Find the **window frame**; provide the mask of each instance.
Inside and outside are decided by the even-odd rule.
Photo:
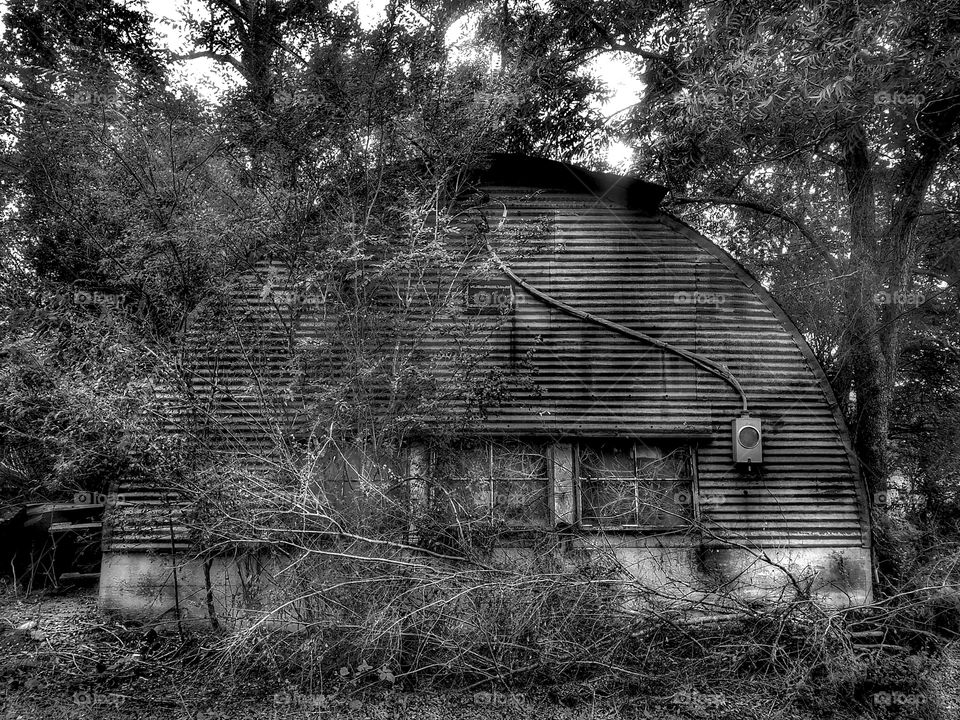
[[[381,453],[364,444],[343,443],[335,444],[329,455],[324,458],[313,494],[316,499],[326,501],[336,512],[347,512],[361,505],[365,483],[374,486],[386,498],[394,497],[398,503],[409,506],[409,486],[406,476],[404,456]]]
[[[634,438],[580,438],[573,441],[573,482],[576,489],[576,516],[578,524],[582,529],[596,531],[601,530],[634,533],[673,533],[688,530],[690,521],[700,519],[696,500],[698,484],[697,459],[697,445],[689,441]],[[586,516],[585,485],[589,478],[583,477],[581,468],[582,450],[585,446],[615,443],[629,445],[634,470],[632,478],[613,476],[602,479],[610,481],[630,481],[633,489],[633,517],[638,520],[634,523],[623,523],[610,518]],[[639,524],[642,510],[640,489],[643,478],[639,473],[639,463],[638,444],[661,450],[663,459],[679,449],[687,453],[683,461],[687,469],[688,477],[677,475],[674,479],[675,483],[682,484],[675,492],[686,492],[691,499],[689,503],[677,504],[677,521],[671,525]]]
[[[485,502],[483,506],[477,506],[477,510],[483,510],[479,517],[502,522],[511,530],[519,532],[537,530],[550,530],[556,523],[554,497],[554,467],[555,461],[554,444],[548,440],[537,437],[525,438],[504,438],[490,437],[453,445],[432,444],[428,450],[427,498],[432,505],[435,501],[437,492],[450,492],[436,476],[439,452],[461,452],[466,448],[484,446],[486,458],[483,478],[485,486]],[[495,512],[498,480],[502,482],[522,481],[515,478],[497,477],[494,473],[494,451],[496,444],[504,445],[513,443],[538,452],[542,460],[544,472],[541,477],[543,497],[542,504],[543,509],[541,518],[534,521],[524,521],[510,520]]]

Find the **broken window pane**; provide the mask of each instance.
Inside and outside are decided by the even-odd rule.
[[[490,482],[489,471],[489,450],[486,445],[460,446],[435,448],[433,458],[431,493],[434,503],[440,508],[451,513],[456,517],[473,516],[485,513],[489,505]]]
[[[544,525],[548,518],[548,465],[544,447],[531,443],[498,441],[473,445],[464,445],[435,449],[432,474],[434,503],[459,517],[474,517],[487,514],[513,525]]]
[[[399,459],[387,452],[374,452],[371,448],[345,443],[330,443],[322,461],[321,484],[313,489],[322,512],[326,510],[341,520],[358,523],[373,513],[399,517],[406,500],[406,489]]]
[[[634,527],[672,527],[684,522],[683,507],[676,502],[676,494],[682,491],[689,492],[691,480],[689,448],[682,446],[671,449],[639,442],[620,441],[580,442],[577,455],[581,493],[581,519],[586,524]]]
[[[492,446],[491,471],[494,492],[492,508],[496,516],[510,524],[527,525],[546,523],[548,516],[548,475],[546,450],[543,446],[521,443],[499,443]]]

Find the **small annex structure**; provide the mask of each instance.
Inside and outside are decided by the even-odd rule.
[[[388,460],[360,452],[351,464],[343,453],[311,471],[337,484],[339,501],[357,491],[370,467],[390,478],[390,497],[405,505],[439,503],[466,517],[493,516],[518,531],[505,544],[530,553],[530,528],[563,536],[558,552],[611,552],[629,578],[677,595],[732,593],[749,600],[790,591],[801,578],[814,596],[837,605],[860,604],[871,598],[870,506],[845,424],[827,379],[803,337],[778,304],[744,268],[710,240],[659,208],[666,189],[646,182],[523,156],[498,155],[463,177],[452,216],[433,218],[433,227],[445,230],[446,244],[424,244],[415,283],[407,266],[373,249],[363,277],[334,287],[315,277],[303,277],[291,259],[260,258],[234,280],[230,292],[198,316],[185,339],[178,387],[165,400],[174,412],[171,432],[212,449],[222,478],[275,475],[292,447],[327,448],[326,424],[343,412],[358,429],[390,420],[394,452]],[[190,519],[191,501],[165,489],[131,483],[115,489],[125,500],[107,510],[100,595],[103,610],[155,618],[170,614],[231,616],[243,581],[236,550],[202,555]],[[364,357],[397,368],[393,383],[374,377],[357,385],[359,351],[336,333],[345,322],[328,311],[333,298],[358,297],[363,279],[381,319],[360,340]],[[403,541],[416,547],[421,530],[410,525]],[[258,338],[241,340],[241,325]]]

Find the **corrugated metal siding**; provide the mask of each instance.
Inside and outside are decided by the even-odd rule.
[[[410,346],[413,327],[427,368],[441,380],[456,374],[449,352],[454,344],[476,356],[479,374],[510,367],[534,384],[513,383],[504,402],[481,416],[454,393],[445,405],[452,413],[473,417],[473,429],[496,434],[564,437],[685,435],[697,439],[699,488],[713,499],[701,515],[720,537],[759,546],[859,546],[866,543],[865,500],[830,391],[796,330],[748,275],[723,253],[671,218],[647,216],[605,204],[590,195],[506,187],[487,187],[492,201],[463,215],[462,252],[438,262],[423,282],[404,329],[394,328],[379,339],[387,356],[397,340]],[[295,313],[263,290],[268,285],[281,294],[293,288],[282,274],[264,264],[239,281],[226,304],[244,318],[245,342],[213,333],[204,340],[200,321],[185,348],[184,366],[192,394],[209,400],[216,427],[208,426],[210,441],[224,453],[243,453],[251,467],[269,471],[276,432],[300,432],[310,420],[298,381],[313,374],[335,374],[350,348],[324,345],[337,319],[326,317],[322,302],[306,303]],[[504,316],[466,315],[460,299],[466,277],[494,277],[482,240],[469,229],[484,221],[496,249],[522,278],[560,300],[726,364],[744,387],[753,414],[765,420],[764,463],[759,475],[736,468],[731,461],[730,421],[739,411],[739,399],[723,381],[668,353],[618,336],[547,307],[519,291],[514,313]],[[291,344],[315,343],[319,351],[311,369],[289,365]],[[161,531],[151,529],[113,536],[114,549],[132,548],[138,539],[154,542]],[[282,390],[265,395],[251,378],[258,373]],[[702,302],[682,302],[693,293],[703,293]]]
[[[865,542],[865,502],[831,394],[795,329],[776,313],[769,299],[749,286],[749,276],[731,261],[723,262],[721,252],[690,237],[674,220],[646,217],[604,205],[592,197],[510,188],[491,188],[490,224],[494,241],[522,232],[523,222],[546,217],[553,231],[543,238],[525,237],[524,254],[507,261],[518,275],[559,300],[720,361],[739,379],[750,401],[750,413],[765,420],[764,463],[759,475],[741,470],[731,463],[730,421],[739,413],[737,395],[717,378],[659,350],[621,338],[531,301],[518,306],[509,344],[518,354],[533,348],[538,382],[547,389],[543,405],[521,402],[490,415],[505,431],[603,435],[615,431],[639,436],[678,429],[710,431],[710,440],[700,440],[698,454],[699,487],[713,499],[702,515],[714,524],[719,536],[758,545],[859,546]],[[677,302],[698,291],[706,302]],[[553,413],[548,419],[534,412],[539,407]]]

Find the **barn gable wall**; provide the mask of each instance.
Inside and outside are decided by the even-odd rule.
[[[563,447],[579,437],[669,438],[689,442],[697,448],[697,492],[711,501],[694,507],[702,526],[696,533],[657,537],[629,532],[615,540],[626,566],[651,567],[667,556],[691,577],[719,566],[739,577],[758,549],[786,565],[815,568],[843,592],[862,599],[869,595],[869,529],[867,500],[843,422],[828,384],[800,333],[760,285],[724,252],[678,220],[646,208],[630,209],[576,189],[485,185],[486,202],[464,211],[454,224],[462,251],[443,256],[420,282],[422,292],[400,325],[387,328],[370,342],[388,358],[407,348],[438,383],[450,382],[442,406],[470,434],[541,438]],[[311,425],[310,406],[298,393],[307,375],[334,375],[350,351],[324,343],[338,322],[324,310],[323,288],[310,288],[307,299],[291,300],[304,289],[281,262],[261,261],[236,283],[227,301],[258,342],[241,344],[200,321],[185,344],[184,363],[187,391],[207,402],[203,419],[185,413],[170,430],[195,432],[198,420],[225,455],[243,454],[248,467],[268,472],[277,434],[302,432]],[[509,286],[486,252],[487,239],[519,276],[556,299],[723,363],[741,381],[753,415],[764,421],[764,464],[746,471],[731,462],[730,421],[740,413],[740,398],[721,379],[675,356],[560,313],[513,287],[514,305],[506,314],[468,312],[464,299],[471,283]],[[189,547],[187,527],[169,521],[169,502],[153,488],[124,487],[119,489],[147,504],[118,511],[105,546],[114,568],[131,567],[116,558],[129,553]],[[503,382],[496,402],[477,413],[477,397],[462,393],[454,347],[474,359],[473,384]],[[290,347],[312,342],[319,348],[312,368],[290,365]],[[427,436],[445,423],[418,415],[408,437]],[[395,302],[396,287],[385,287],[384,306]],[[118,595],[121,579],[103,593]],[[370,387],[370,397],[385,393],[390,389]],[[578,544],[587,548],[592,540],[587,532]]]
[[[529,352],[539,393],[519,394],[489,414],[488,428],[506,433],[575,436],[594,435],[644,437],[673,434],[697,439],[700,491],[714,499],[705,517],[716,522],[718,535],[760,545],[860,547],[868,545],[866,500],[844,426],[831,389],[801,335],[766,292],[723,251],[675,219],[626,211],[589,195],[545,191],[532,188],[487,187],[491,200],[485,208],[495,250],[499,239],[522,236],[523,248],[504,258],[519,276],[556,299],[721,362],[739,379],[750,401],[751,414],[765,421],[763,468],[744,469],[733,464],[729,422],[740,412],[739,398],[725,382],[684,360],[565,315],[517,292],[522,300],[490,340],[491,362],[509,363]],[[549,228],[539,235],[522,229],[539,225]]]

